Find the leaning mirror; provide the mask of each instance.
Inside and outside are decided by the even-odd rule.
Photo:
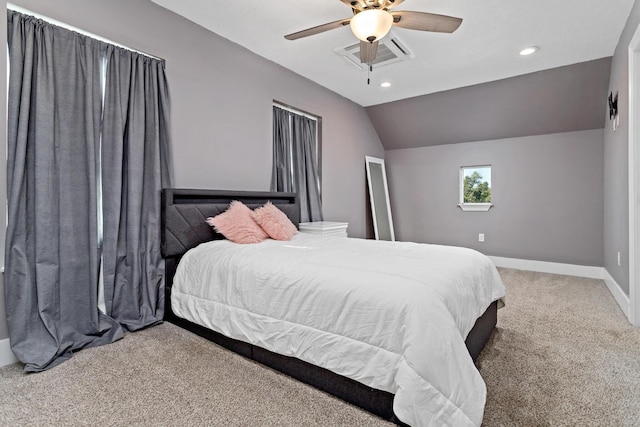
[[[365,156],[366,169],[370,202],[375,236],[376,240],[383,240],[394,241],[395,239],[387,184],[384,160],[368,156]]]

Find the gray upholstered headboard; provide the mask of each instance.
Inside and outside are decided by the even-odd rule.
[[[261,206],[269,200],[286,214],[297,227],[299,223],[299,210],[296,193],[208,190],[184,189],[164,189],[162,193],[161,244],[161,253],[164,258],[172,258],[179,257],[188,250],[204,242],[216,239],[223,239],[224,237],[213,230],[206,222],[207,217],[214,216],[225,211],[233,200],[239,200],[252,209]]]

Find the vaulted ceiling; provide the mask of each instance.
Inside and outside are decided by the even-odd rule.
[[[275,0],[269,1],[151,0],[242,46],[366,107],[421,95],[444,91],[611,56],[620,37],[634,0],[481,0],[406,0],[394,10],[412,10],[460,17],[464,22],[454,34],[431,33],[394,27],[393,34],[412,53],[413,59],[376,68],[371,75],[371,84],[367,85],[367,73],[346,60],[334,51],[357,42],[348,26],[294,41],[285,40],[284,35],[328,22],[350,17],[350,9],[341,0]],[[536,54],[525,57],[518,55],[519,49],[531,45],[541,48]],[[390,88],[379,87],[384,80],[392,83]]]
[[[500,139],[597,129],[603,128],[607,117],[607,100],[611,63],[611,57],[565,66],[471,86],[366,107],[367,112],[385,149],[410,148],[446,144]]]

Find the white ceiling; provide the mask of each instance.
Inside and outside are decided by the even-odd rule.
[[[283,35],[351,16],[350,9],[339,0],[151,0],[156,3],[192,21],[365,107],[415,96],[457,88],[613,55],[616,46],[635,0],[407,0],[393,10],[410,10],[442,14],[463,18],[461,27],[454,34],[441,34],[394,28],[394,33],[415,55],[414,59],[377,68],[371,75],[371,84],[367,86],[367,74],[336,54],[334,50],[357,42],[348,26],[294,41],[285,40]],[[525,58],[518,55],[520,49],[530,45],[540,46],[540,50],[534,55]],[[380,88],[381,81],[392,82],[391,88]]]

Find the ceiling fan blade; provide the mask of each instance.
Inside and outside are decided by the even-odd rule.
[[[348,19],[344,19],[328,23],[317,26],[293,33],[285,36],[285,39],[290,40],[294,40],[305,37],[317,34],[345,26],[349,24],[351,18],[346,18]]]
[[[361,63],[370,63],[374,61],[376,57],[377,53],[378,45],[378,40],[371,43],[364,41],[360,41],[360,59]]]
[[[394,19],[393,25],[402,28],[433,32],[452,33],[458,28],[462,22],[462,19],[449,16],[435,14],[423,12],[409,11],[399,11],[395,12],[392,12]]]

